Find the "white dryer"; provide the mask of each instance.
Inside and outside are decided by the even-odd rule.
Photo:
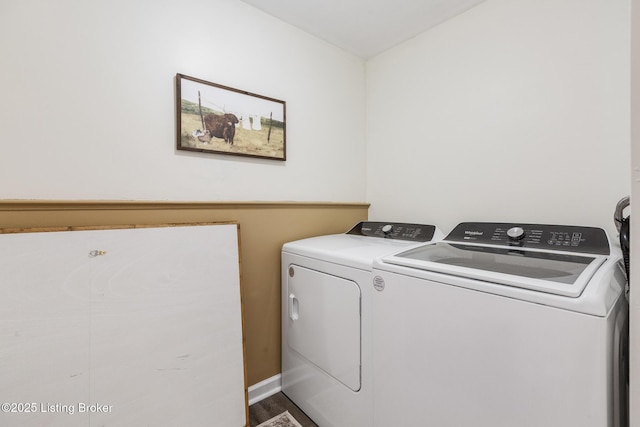
[[[372,427],[372,351],[371,273],[373,259],[428,242],[442,237],[442,233],[433,225],[373,222],[361,222],[345,234],[327,235],[286,243],[282,250],[282,391],[312,419],[321,427]]]
[[[626,279],[620,264],[621,256],[601,228],[529,224],[486,223],[461,223],[442,241],[386,256],[374,262],[373,276],[374,346],[374,427],[419,425],[445,427],[627,427],[626,367],[628,307],[624,292]]]

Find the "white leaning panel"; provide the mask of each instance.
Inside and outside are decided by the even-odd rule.
[[[192,226],[0,234],[0,389],[3,401],[16,406],[0,413],[0,424],[4,426],[76,426],[99,425],[120,426],[143,425],[242,426],[247,425],[246,410],[237,224],[211,224]]]

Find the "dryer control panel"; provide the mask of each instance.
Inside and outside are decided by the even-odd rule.
[[[362,235],[372,237],[376,237],[419,242],[427,242],[432,240],[436,229],[435,225],[430,225],[407,223],[379,222],[364,221],[359,223],[345,234]]]
[[[610,249],[607,235],[603,229],[592,227],[535,224],[470,222],[460,224],[451,231],[445,240],[455,242],[467,242],[541,249],[583,253],[610,255]]]

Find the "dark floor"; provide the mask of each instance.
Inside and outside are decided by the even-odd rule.
[[[309,418],[292,402],[281,392],[279,392],[250,406],[249,409],[250,427],[254,427],[265,421],[266,421],[287,410],[303,427],[319,427]]]

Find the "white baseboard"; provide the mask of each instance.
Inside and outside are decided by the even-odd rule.
[[[249,406],[262,400],[268,397],[281,391],[281,374],[278,374],[253,385],[248,388]]]

